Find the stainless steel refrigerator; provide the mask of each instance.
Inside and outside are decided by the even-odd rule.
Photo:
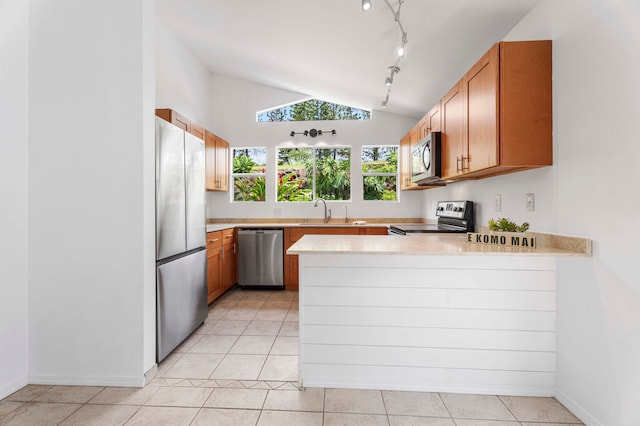
[[[205,183],[205,142],[160,118],[156,118],[156,273],[157,331],[156,358],[159,363],[206,319],[208,311],[207,302]]]

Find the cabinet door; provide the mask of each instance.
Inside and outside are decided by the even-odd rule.
[[[442,171],[443,178],[447,178],[454,177],[462,173],[462,159],[466,152],[465,121],[466,123],[465,102],[465,95],[463,91],[463,82],[461,79],[445,96],[441,101],[442,111],[442,147],[441,151]]]
[[[216,137],[215,160],[215,177],[217,189],[219,191],[228,191],[229,173],[229,143],[220,137]]]
[[[441,110],[440,101],[427,113],[426,117],[428,118],[428,127],[427,132],[441,132]]]
[[[167,108],[161,109],[156,109],[156,116],[157,116],[175,125],[185,131],[189,131],[190,122],[188,119],[175,111]]]
[[[418,141],[422,139],[427,136],[431,132],[437,132],[441,131],[440,115],[440,104],[438,101],[438,104],[431,108],[425,115],[418,123],[417,130],[417,137]]]
[[[202,127],[190,121],[187,132],[203,140],[205,139],[205,129]]]
[[[212,133],[205,129],[205,144],[206,184],[206,191],[216,190],[216,136]]]
[[[403,190],[417,189],[418,185],[414,184],[411,179],[411,163],[412,159],[411,154],[412,146],[416,143],[418,139],[417,135],[418,127],[416,126],[409,131],[400,141],[400,155],[401,159],[400,164],[400,189]]]
[[[207,248],[207,269],[208,297],[207,299],[209,304],[211,303],[221,296],[224,291],[222,284],[222,246]]]
[[[237,282],[236,275],[237,264],[236,247],[236,243],[234,229],[223,230],[222,236],[223,240],[222,251],[222,283],[223,291],[225,291],[232,287]]]
[[[388,227],[382,226],[368,226],[370,227],[366,227],[360,228],[360,235],[388,235]]]
[[[471,172],[498,165],[498,153],[499,141],[498,130],[499,104],[498,100],[499,80],[499,44],[496,44],[471,68],[464,78],[465,89],[467,101],[467,132],[468,154],[464,159],[463,166],[465,172]]]

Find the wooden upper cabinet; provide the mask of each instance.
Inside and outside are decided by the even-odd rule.
[[[498,148],[499,136],[498,131],[499,127],[498,116],[499,106],[498,102],[499,86],[499,44],[496,44],[468,71],[463,80],[467,99],[467,131],[468,149],[462,160],[462,167],[464,172],[471,172],[498,165]]]
[[[161,109],[156,109],[156,116],[157,116],[179,127],[183,130],[192,134],[199,138],[204,140],[205,136],[204,131],[206,130],[202,127],[188,119],[182,115],[171,109],[167,108]]]
[[[500,124],[499,147],[499,172],[509,169],[532,168],[553,165],[552,152],[552,41],[504,42],[500,43],[500,93],[499,118]]]
[[[189,120],[185,117],[173,110],[166,108],[161,109],[156,109],[156,116],[157,116],[175,125],[185,131],[187,131],[189,127]]]
[[[229,143],[225,140],[218,137],[216,140],[216,162],[215,173],[219,191],[228,191],[229,181]]]
[[[196,124],[192,122],[191,121],[187,131],[197,137],[203,140],[205,139],[205,130],[203,127]]]
[[[464,77],[464,88],[467,105],[466,135],[468,150],[463,160],[463,179],[488,177],[552,164],[552,43],[548,41],[501,42],[496,44],[474,65]]]
[[[441,101],[442,115],[442,160],[443,178],[458,180],[493,176],[552,164],[552,68],[551,41],[525,41],[521,42],[501,42],[494,45],[465,75]]]
[[[412,147],[417,143],[418,139],[417,133],[418,131],[418,126],[415,126],[400,140],[400,189],[403,190],[419,189],[420,187],[416,184],[412,182],[411,175],[411,162],[412,160],[411,155]]]
[[[441,156],[442,178],[448,179],[462,174],[462,161],[467,152],[466,135],[466,102],[463,80],[461,80],[441,99],[441,106],[442,110],[441,123],[442,127]]]
[[[228,167],[229,144],[225,140],[205,129],[205,152],[206,174],[206,190],[211,191],[228,191],[228,178],[229,172]]]
[[[417,131],[417,139],[420,140],[427,136],[428,133],[433,132],[437,132],[441,131],[441,123],[440,102],[439,102],[418,122]]]

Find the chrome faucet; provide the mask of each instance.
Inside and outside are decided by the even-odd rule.
[[[325,224],[328,223],[331,218],[331,209],[327,209],[326,201],[322,198],[318,198],[314,203],[314,207],[316,207],[318,206],[318,202],[321,201],[324,205],[324,217],[323,219]],[[327,213],[328,211],[328,215]]]

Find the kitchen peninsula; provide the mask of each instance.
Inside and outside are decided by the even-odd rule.
[[[300,382],[303,386],[410,390],[518,395],[553,396],[555,379],[556,256],[585,256],[590,254],[590,240],[536,234],[542,246],[537,249],[492,246],[468,243],[465,235],[441,234],[413,236],[305,236],[288,250],[288,254],[299,254],[300,300]]]

